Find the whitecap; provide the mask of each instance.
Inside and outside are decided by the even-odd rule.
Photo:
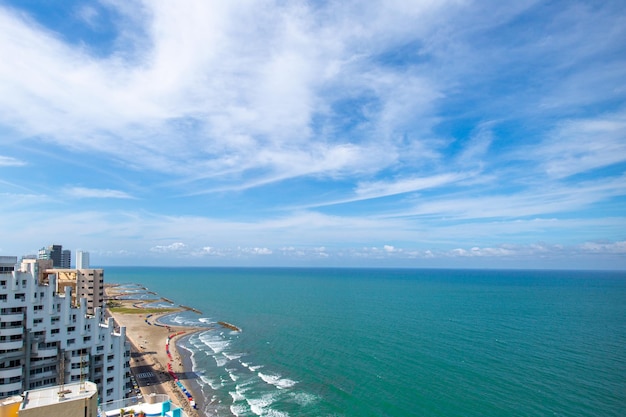
[[[216,323],[210,318],[199,318],[198,320],[203,323],[212,324]]]
[[[216,363],[217,368],[218,367],[222,367],[225,366],[228,362],[228,360],[222,355],[214,355],[213,357]]]
[[[233,415],[237,417],[242,416],[247,413],[247,408],[245,405],[239,404],[233,404],[230,406],[230,410]]]
[[[230,360],[235,360],[240,358],[245,355],[241,354],[243,353],[229,353],[223,352],[224,357],[225,356]]]
[[[209,378],[201,377],[200,379],[206,383],[211,387],[211,389],[215,391],[222,387],[224,385],[218,383],[217,381]]]
[[[250,408],[253,413],[260,416],[266,414],[266,409],[275,402],[276,398],[275,394],[269,394],[259,398],[245,398]]]
[[[285,389],[293,386],[298,382],[286,378],[282,378],[280,375],[264,374],[259,371],[258,375],[261,379],[267,383],[275,386],[279,389]]]
[[[285,412],[279,411],[273,409],[269,409],[264,415],[264,416],[273,417],[289,417],[289,414]]]
[[[245,400],[245,396],[241,393],[236,390],[237,391],[229,391],[229,393],[233,400],[233,403],[240,401],[244,401]]]
[[[319,400],[319,399],[316,395],[304,392],[300,392],[292,394],[293,400],[295,403],[302,406],[306,406],[311,404]]]

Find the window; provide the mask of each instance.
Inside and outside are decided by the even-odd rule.
[[[59,329],[52,329],[51,332],[51,334],[59,334]]]
[[[16,300],[19,300],[24,301],[25,299],[25,294],[23,293],[16,293],[14,297],[15,297]]]
[[[67,328],[67,331],[68,333],[73,332],[75,331],[75,327],[73,326],[71,326]]]
[[[43,305],[35,305],[34,307],[34,311],[39,311],[43,310]]]
[[[7,301],[7,295],[5,294],[0,294],[0,301]]]
[[[83,342],[87,342],[91,340],[91,337],[90,336],[86,336],[83,338]]]
[[[34,324],[39,324],[43,322],[43,318],[35,318],[33,321]]]
[[[5,336],[0,336],[0,341],[8,341],[6,340],[13,341],[17,341],[22,340],[23,335],[21,334],[17,335]]]
[[[13,314],[22,313],[23,311],[23,307],[14,307],[10,308],[4,308],[0,309],[0,314],[4,315],[9,314]]]
[[[75,339],[68,339],[67,342],[68,345],[72,345],[75,344]]]
[[[7,362],[0,363],[0,368],[12,368],[16,367],[21,366],[21,360],[17,359],[18,360],[11,360]]]

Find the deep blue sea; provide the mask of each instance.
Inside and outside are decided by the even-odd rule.
[[[393,417],[424,416],[626,416],[626,272],[363,269],[217,268],[177,268],[109,267],[104,270],[107,283],[138,283],[179,304],[194,307],[203,314],[187,312],[169,317],[170,323],[208,324],[223,320],[242,328],[241,334],[219,327],[184,339],[183,346],[192,352],[193,365],[205,399],[207,415],[230,416],[382,416]]]

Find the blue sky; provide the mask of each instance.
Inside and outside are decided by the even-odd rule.
[[[90,252],[92,263],[103,265],[258,265],[543,268],[626,268],[626,6],[623,1],[377,1],[357,2],[245,1],[241,2],[133,0],[70,1],[0,0],[0,255],[24,255],[52,243]]]

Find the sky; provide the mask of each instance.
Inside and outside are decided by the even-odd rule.
[[[89,251],[92,265],[259,266],[626,269],[626,3],[622,1],[379,0],[348,1],[65,0],[0,0],[0,256],[22,256],[54,243],[67,249]]]

